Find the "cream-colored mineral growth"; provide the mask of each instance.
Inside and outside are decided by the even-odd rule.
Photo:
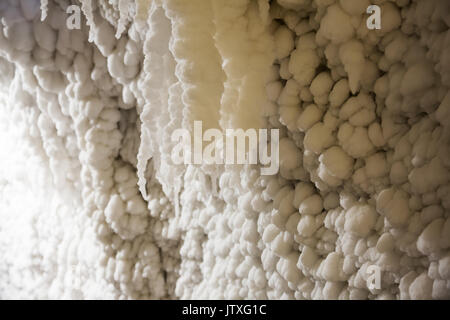
[[[0,10],[0,298],[65,299],[450,299],[450,1],[442,0],[282,0],[2,0]],[[258,165],[175,165],[171,160],[173,130],[183,128],[193,131],[193,121],[202,121],[204,129],[280,129],[280,171],[274,176],[261,176]],[[368,30],[366,8],[373,3],[381,8],[381,30]],[[81,29],[68,29],[68,5],[80,7]],[[371,285],[372,270],[379,270],[380,287]]]

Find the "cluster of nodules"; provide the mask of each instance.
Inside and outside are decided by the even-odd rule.
[[[163,165],[151,162],[144,168],[146,199],[138,187],[138,154],[150,145],[141,146],[141,118],[151,128],[160,128],[154,119],[166,119],[165,138],[184,111],[172,107],[166,115],[143,114],[147,105],[169,105],[165,98],[184,100],[182,90],[189,90],[189,76],[178,78],[174,48],[182,51],[185,36],[170,29],[177,15],[164,13],[162,7],[145,21],[129,21],[131,1],[82,1],[83,17],[89,22],[79,30],[66,29],[65,1],[49,1],[46,20],[40,22],[39,0],[1,1],[0,53],[15,65],[13,98],[15,118],[24,120],[23,135],[47,161],[58,188],[73,187],[81,196],[79,216],[99,253],[88,260],[70,256],[57,262],[61,265],[83,264],[82,279],[93,279],[97,285],[57,278],[61,283],[40,297],[114,298],[337,299],[450,299],[450,203],[449,199],[450,135],[450,17],[446,0],[378,0],[373,2],[381,7],[381,30],[369,30],[366,25],[368,0],[280,0],[268,2],[272,21],[268,30],[275,44],[274,61],[266,87],[267,100],[261,110],[270,127],[280,129],[280,172],[274,176],[260,176],[258,168],[243,166],[186,166],[179,177],[182,184],[179,194],[169,194],[157,180]],[[70,243],[70,251],[83,255],[86,244],[68,232],[63,238],[47,239],[57,252]],[[46,265],[51,250],[37,249],[42,270],[59,268]],[[370,286],[373,270],[380,270],[380,286]],[[149,141],[153,149],[166,151],[159,141]],[[183,7],[169,2],[173,11]],[[56,211],[51,225],[59,223]],[[145,8],[143,0],[135,2]],[[147,137],[158,137],[153,131]],[[38,233],[34,241],[42,241]]]
[[[435,299],[450,298],[450,250],[449,153],[448,149],[450,118],[449,67],[446,57],[450,52],[450,14],[445,1],[377,1],[382,13],[381,30],[369,30],[366,25],[368,1],[290,1],[278,0],[271,9],[274,20],[271,26],[276,45],[276,61],[271,82],[266,87],[269,100],[264,110],[272,127],[280,128],[280,177],[271,187],[274,210],[262,237],[265,247],[262,259],[265,270],[275,269],[285,284],[281,292],[291,298],[365,299],[370,298]],[[381,269],[381,285],[378,289],[370,286],[372,265]]]
[[[114,38],[114,29],[101,15],[101,10],[92,10],[93,19],[100,23],[91,30],[83,24],[81,30],[69,30],[66,26],[66,8],[68,3],[53,0],[48,4],[46,20],[41,21],[40,1],[22,0],[18,1],[2,1],[0,8],[2,19],[0,38],[0,50],[7,60],[15,64],[14,80],[15,90],[14,113],[21,116],[15,118],[30,119],[30,127],[24,122],[23,138],[32,141],[31,145],[47,160],[58,189],[65,190],[69,184],[82,196],[82,203],[77,204],[84,210],[73,212],[85,219],[88,230],[95,234],[92,246],[100,245],[100,253],[89,261],[68,258],[57,266],[46,266],[46,249],[34,253],[41,258],[41,269],[63,270],[65,265],[82,265],[82,278],[97,281],[98,285],[88,286],[84,283],[67,277],[57,291],[27,293],[40,298],[161,298],[172,296],[178,259],[176,250],[170,250],[178,244],[163,240],[164,226],[160,224],[170,215],[171,208],[157,183],[152,181],[152,195],[158,199],[158,204],[152,203],[152,214],[137,188],[136,155],[139,144],[138,119],[132,90],[136,90],[137,76],[142,58],[137,51],[140,39],[134,31],[135,37],[123,37],[120,41]],[[75,252],[82,252],[81,242],[76,239],[67,239]],[[63,248],[55,237],[51,246]],[[87,42],[91,31],[93,43]],[[57,221],[58,212],[51,218]],[[38,236],[34,241],[44,241]]]

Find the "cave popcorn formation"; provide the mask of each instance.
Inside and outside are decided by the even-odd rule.
[[[450,299],[450,3],[446,0],[97,0],[5,0],[0,3],[0,298],[116,299]],[[192,129],[192,122],[201,120],[204,128],[279,128],[280,169],[277,175],[262,176],[257,165],[175,165],[169,160],[172,149],[171,133],[178,128]],[[381,29],[368,30],[366,8],[372,4],[381,7]],[[81,9],[81,29],[68,29],[66,8],[74,4]],[[368,286],[372,270],[380,270],[380,287]]]

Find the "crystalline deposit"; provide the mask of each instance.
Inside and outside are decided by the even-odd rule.
[[[381,8],[381,30],[369,30],[366,24],[369,1],[343,0],[97,0],[3,0],[0,5],[0,298],[131,299],[450,299],[450,3],[446,0],[372,1]],[[280,129],[280,166],[277,175],[262,176],[257,165],[172,164],[170,157],[174,144],[170,136],[178,127],[192,131],[194,121],[202,121],[203,129]],[[68,5],[80,6],[81,30],[67,28]],[[380,288],[369,286],[370,270],[380,270]]]

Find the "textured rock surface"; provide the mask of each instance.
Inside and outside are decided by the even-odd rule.
[[[0,3],[0,298],[155,299],[165,298],[222,299],[450,299],[450,92],[450,14],[447,0],[372,1],[382,8],[381,30],[366,29],[368,1],[338,0],[229,0],[124,0],[72,1],[5,0]],[[202,120],[204,128],[280,128],[280,172],[273,176],[260,176],[258,166],[212,165],[175,165],[169,160],[172,148],[171,133],[178,128],[192,129],[193,120]],[[66,9],[69,4],[79,5],[82,11],[82,30],[68,30]],[[381,269],[381,289],[372,289],[367,286],[370,265]]]

